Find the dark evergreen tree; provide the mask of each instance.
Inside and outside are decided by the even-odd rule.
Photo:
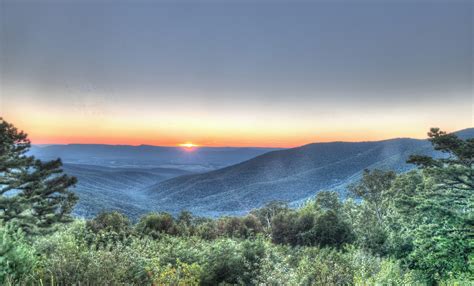
[[[0,223],[15,223],[27,233],[31,234],[50,231],[56,224],[70,221],[70,214],[78,197],[68,189],[76,184],[76,179],[63,173],[60,159],[47,162],[42,162],[26,154],[30,147],[30,142],[26,134],[0,118]]]

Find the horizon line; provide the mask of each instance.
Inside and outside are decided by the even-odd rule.
[[[193,146],[192,149],[209,148],[243,148],[276,149],[288,149],[300,147],[313,144],[319,144],[342,143],[356,143],[377,142],[393,140],[402,139],[422,140],[426,140],[429,138],[425,138],[401,137],[392,137],[394,138],[389,138],[377,140],[348,141],[339,140],[331,141],[327,141],[311,142],[300,145],[286,147],[278,146],[232,146],[228,145],[218,146],[203,145]],[[141,144],[119,144],[97,143],[44,143],[36,144],[32,143],[31,146],[61,146],[80,145],[113,146],[117,146],[140,147],[153,147],[170,148],[174,148],[189,149],[189,147],[182,146],[176,145],[163,145]]]
[[[272,149],[288,149],[295,148],[312,144],[344,143],[353,143],[376,142],[401,139],[426,140],[428,139],[427,133],[425,138],[407,137],[392,137],[383,139],[375,140],[346,141],[342,140],[324,141],[316,141],[294,146],[252,146],[224,145],[220,146],[204,145],[199,144],[190,148],[194,149],[205,148],[249,148]],[[32,146],[42,146],[59,145],[63,146],[74,145],[91,145],[114,146],[122,146],[139,147],[146,146],[151,147],[174,148],[180,148],[185,149],[190,147],[180,146],[181,143],[174,145],[164,145],[142,144],[121,144],[99,143],[40,143],[36,144],[32,142],[31,143]],[[469,127],[450,132],[447,132],[448,134],[452,133],[456,133],[471,129],[474,129],[474,127]]]

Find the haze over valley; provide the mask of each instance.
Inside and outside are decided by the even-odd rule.
[[[150,211],[157,211],[163,209],[155,202],[149,200],[153,199],[144,190],[162,181],[183,175],[197,173],[203,173],[235,164],[276,149],[272,148],[192,147],[174,147],[113,145],[88,144],[73,144],[69,145],[57,145],[33,146],[29,153],[42,160],[52,160],[60,157],[64,164],[64,171],[68,174],[78,178],[78,183],[74,191],[80,195],[80,201],[75,210],[76,215],[84,217],[91,217],[102,211],[117,210],[134,217]]]
[[[74,212],[79,217],[92,217],[102,211],[116,210],[135,218],[151,211],[166,211],[175,214],[187,209],[197,215],[206,216],[241,215],[272,201],[284,201],[295,207],[323,190],[337,190],[344,198],[347,186],[359,179],[364,169],[380,169],[404,172],[415,167],[405,162],[411,154],[420,154],[438,157],[442,154],[432,150],[431,144],[426,140],[402,138],[368,142],[346,142],[314,143],[290,149],[261,148],[181,147],[90,145],[77,144],[65,145],[34,146],[29,153],[43,160],[51,160],[59,157],[63,159],[65,173],[78,178],[78,183],[74,190],[80,198]],[[462,138],[474,137],[474,128],[469,128],[456,133]]]

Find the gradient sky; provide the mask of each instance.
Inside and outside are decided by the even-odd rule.
[[[92,143],[174,145],[186,142],[211,146],[295,146],[313,142],[344,140],[349,141],[373,140],[400,137],[424,138],[429,127],[436,126],[452,131],[473,126],[473,1],[316,1],[310,2],[258,1],[17,1],[1,0],[0,69],[0,115],[29,133],[33,143]]]

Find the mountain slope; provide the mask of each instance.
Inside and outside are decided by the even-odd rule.
[[[78,182],[76,186],[73,190],[79,197],[79,201],[75,207],[74,214],[83,217],[90,217],[103,210],[117,210],[132,217],[136,217],[147,212],[152,208],[148,203],[148,197],[143,195],[140,191],[144,188],[170,178],[190,173],[182,170],[161,168],[151,168],[147,169],[135,168],[114,168],[90,165],[70,164],[65,163],[62,169],[68,174],[78,178]]]
[[[157,184],[145,190],[154,199],[156,204],[165,209],[172,212],[181,209],[188,209],[199,214],[212,215],[227,213],[242,213],[272,200],[282,200],[290,202],[297,202],[314,195],[317,191],[330,188],[343,191],[345,186],[358,178],[363,170],[367,168],[375,168],[390,169],[398,171],[406,171],[413,167],[405,163],[410,154],[426,154],[434,156],[442,155],[433,151],[430,144],[427,140],[405,139],[393,139],[384,141],[351,143],[345,142],[319,143],[311,144],[296,148],[270,152],[244,162],[218,170],[202,174],[181,176]],[[472,137],[474,129],[461,130],[462,137]]]
[[[179,147],[139,146],[88,144],[72,144],[64,145],[31,146],[30,154],[42,160],[61,158],[64,164],[64,169],[66,173],[78,178],[78,185],[73,189],[80,199],[74,209],[74,214],[83,217],[90,217],[103,210],[118,210],[132,217],[136,217],[144,213],[155,210],[155,205],[150,203],[149,198],[140,191],[145,188],[167,179],[193,172],[203,172],[238,163],[275,149],[268,148],[203,147],[190,150]]]

